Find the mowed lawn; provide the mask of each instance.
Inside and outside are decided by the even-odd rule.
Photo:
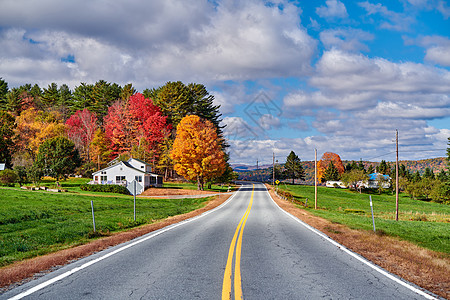
[[[96,196],[76,192],[62,193],[55,193],[43,191],[29,191],[16,188],[0,188],[0,266],[4,266],[13,262],[85,243],[91,239],[114,232],[148,223],[171,216],[185,213],[193,210],[202,207],[208,198],[186,199],[160,199],[136,198],[136,223],[133,217],[133,196],[113,194],[90,193]],[[96,227],[97,233],[93,234],[93,226],[91,208],[91,200],[94,201]],[[70,189],[70,181],[64,184],[70,190],[79,190],[77,181]]]
[[[314,186],[286,185],[282,184],[279,188],[290,192],[294,195],[296,200],[304,203],[308,199],[306,209],[315,215],[325,218],[333,222],[343,224],[354,229],[373,230],[369,195],[372,197],[376,229],[379,234],[385,234],[398,237],[434,251],[450,254],[450,205],[414,200],[405,194],[400,194],[399,201],[399,221],[395,221],[395,195],[385,194],[363,194],[345,189],[338,189],[322,187],[318,187],[318,210],[314,209]]]

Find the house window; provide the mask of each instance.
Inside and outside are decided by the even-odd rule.
[[[142,164],[141,169],[142,169],[146,166],[144,166]]]
[[[94,181],[98,181],[98,176],[95,176],[94,179]]]
[[[107,176],[101,176],[100,179],[102,182],[105,181],[107,181]]]
[[[116,176],[116,183],[121,183],[126,180],[126,177],[124,176]]]
[[[107,173],[105,172],[107,171],[102,171],[101,173],[102,175]]]
[[[135,180],[139,182],[142,182],[142,176],[135,176]]]

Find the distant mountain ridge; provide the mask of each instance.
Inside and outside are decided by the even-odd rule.
[[[437,157],[439,158],[434,158],[418,160],[405,160],[399,161],[399,165],[404,165],[409,172],[414,173],[418,171],[422,175],[427,167],[431,169],[434,173],[438,173],[442,170],[448,171],[449,168],[446,157]],[[272,179],[272,165],[264,165],[258,166],[258,171],[255,165],[251,165],[237,164],[235,165],[231,165],[234,171],[239,172],[239,179],[244,180],[269,181]],[[313,181],[314,171],[314,161],[303,161],[302,165],[305,171],[305,182]],[[366,171],[371,164],[376,169],[381,162],[375,162],[363,161]],[[395,167],[395,162],[387,162],[391,167]],[[343,161],[344,166],[353,161]],[[355,161],[355,162],[359,163],[359,161]],[[284,163],[280,165],[284,166]]]

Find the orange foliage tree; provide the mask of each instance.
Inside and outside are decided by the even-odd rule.
[[[325,152],[322,156],[321,160],[318,162],[317,167],[317,177],[319,182],[321,182],[326,170],[329,166],[331,161],[333,164],[337,169],[339,173],[339,174],[343,174],[345,170],[343,164],[339,155],[335,153],[329,152]]]
[[[188,180],[197,181],[199,191],[203,189],[204,181],[209,181],[222,175],[226,168],[226,164],[223,151],[220,145],[220,139],[218,138],[217,131],[213,124],[207,120],[203,120],[199,117],[195,115],[188,115],[181,120],[177,127],[176,137],[173,146],[170,157],[175,163],[174,168],[176,172]]]

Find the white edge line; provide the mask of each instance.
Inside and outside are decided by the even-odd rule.
[[[423,296],[428,299],[438,299],[433,296],[415,287],[393,275],[366,259],[350,250],[344,246],[335,241],[320,231],[299,219],[293,215],[289,213],[280,207],[274,200],[265,186],[267,192],[272,200],[279,209],[293,219],[308,229],[342,250],[351,256],[375,270],[383,275],[405,287],[418,294]]]
[[[90,261],[78,267],[76,267],[68,271],[31,288],[8,299],[12,300],[21,299],[50,285],[69,276],[90,266],[122,251],[146,241],[163,233],[173,229],[177,227],[191,222],[207,215],[223,207],[229,203],[237,193],[236,191],[229,199],[217,207],[211,210],[205,212],[199,215],[172,225],[169,225],[150,235],[144,238],[137,238],[137,240],[120,248],[106,254],[96,259]],[[241,186],[238,191],[240,190]]]

